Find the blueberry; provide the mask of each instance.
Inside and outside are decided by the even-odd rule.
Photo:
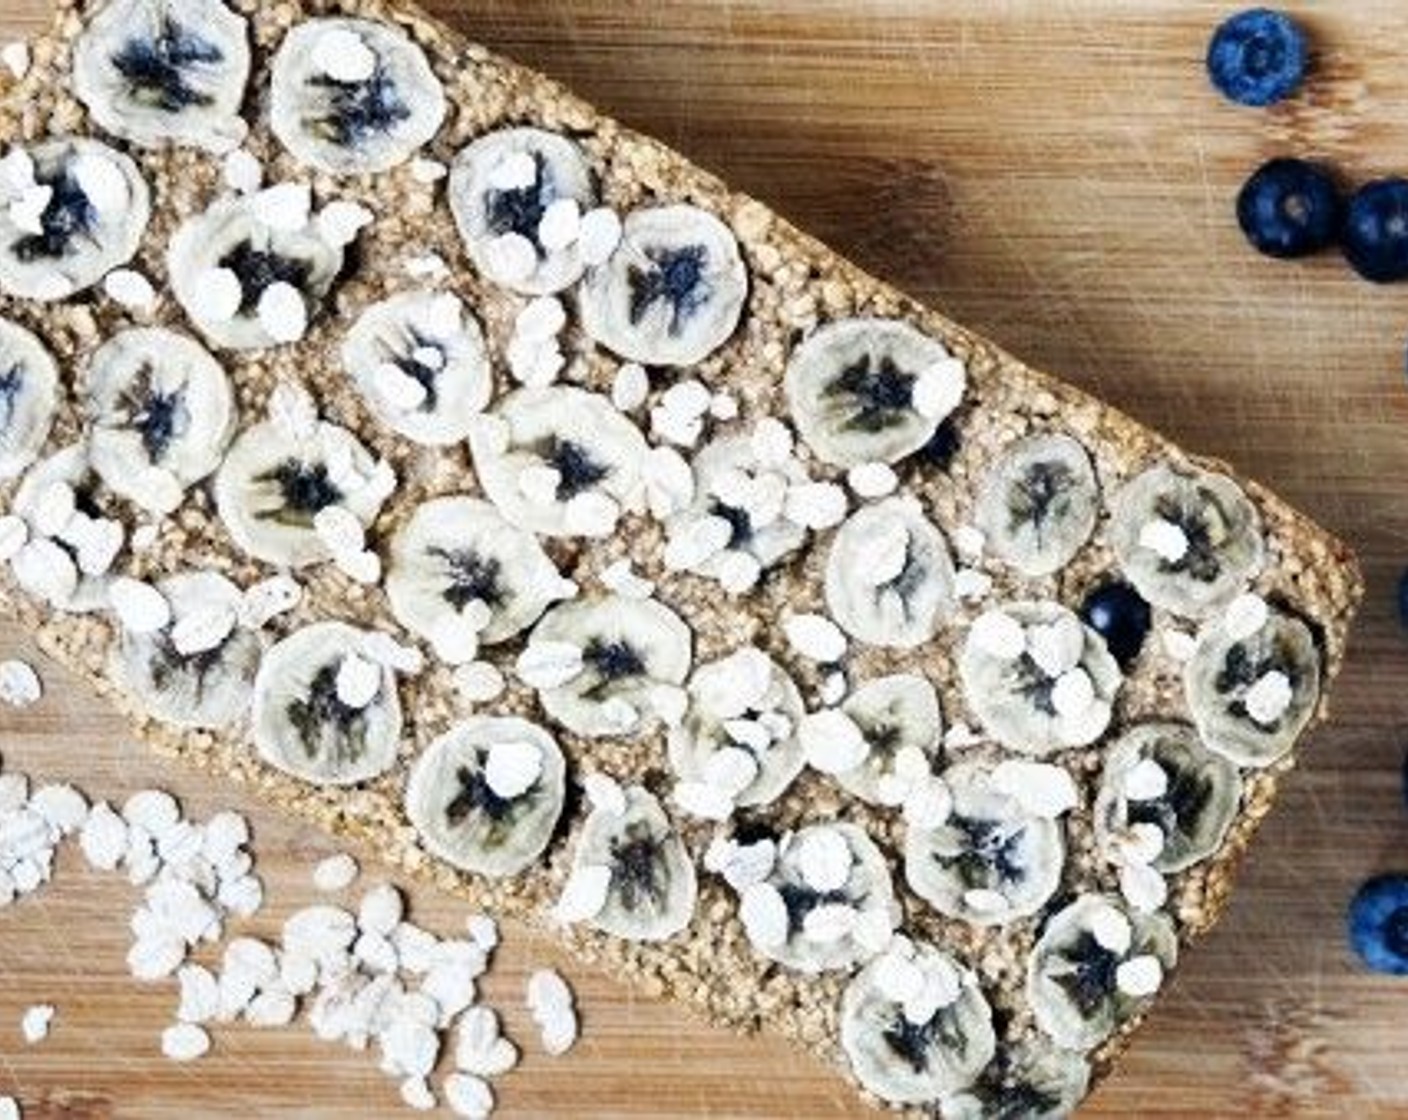
[[[1081,608],[1081,616],[1088,625],[1103,637],[1111,654],[1121,666],[1127,667],[1137,658],[1142,648],[1151,624],[1151,612],[1148,604],[1131,585],[1120,580],[1101,585],[1088,594]]]
[[[1301,159],[1279,158],[1263,164],[1245,183],[1237,199],[1237,217],[1242,230],[1253,247],[1265,255],[1278,258],[1296,258],[1316,252],[1330,244],[1338,236],[1341,216],[1341,201],[1333,180],[1323,168]]]
[[[960,448],[961,440],[958,428],[951,416],[940,424],[931,438],[916,454],[917,458],[929,466],[943,470],[947,469]]]
[[[1348,914],[1348,931],[1351,946],[1372,971],[1398,975],[1408,975],[1408,875],[1382,875],[1369,880],[1362,885],[1351,902]]]
[[[1301,28],[1284,13],[1259,8],[1244,11],[1223,22],[1212,35],[1207,54],[1207,69],[1213,85],[1228,99],[1243,105],[1262,107],[1280,101],[1294,91],[1304,77],[1308,55],[1306,36]]]
[[[1397,586],[1397,604],[1400,623],[1404,628],[1408,630],[1408,568],[1400,576]]]
[[[1385,283],[1408,278],[1408,179],[1390,178],[1367,183],[1350,199],[1342,233],[1342,247],[1349,264],[1364,278],[1377,283]]]

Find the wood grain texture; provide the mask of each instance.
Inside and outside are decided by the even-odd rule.
[[[1408,985],[1365,976],[1351,962],[1341,929],[1345,901],[1367,873],[1408,865],[1398,774],[1408,713],[1404,639],[1393,619],[1393,583],[1408,551],[1408,391],[1403,387],[1404,292],[1357,282],[1334,256],[1292,267],[1260,260],[1243,245],[1230,211],[1239,182],[1264,157],[1291,152],[1333,159],[1351,180],[1408,169],[1408,9],[1394,0],[1299,3],[1319,45],[1315,80],[1296,104],[1259,112],[1222,104],[1204,84],[1201,60],[1209,28],[1236,5],[1173,0],[435,0],[429,7],[476,38],[561,79],[625,121],[663,138],[875,271],[1044,367],[1096,392],[1198,451],[1228,458],[1345,536],[1365,558],[1371,592],[1330,728],[1322,732],[1254,848],[1228,919],[1190,957],[1121,1071],[1096,1095],[1085,1114],[1110,1117],[1408,1117],[1408,1083],[1401,1077]],[[394,1113],[396,1092],[368,1057],[314,1042],[305,1031],[225,1032],[213,1057],[191,1068],[164,1062],[155,1041],[175,998],[168,985],[138,987],[123,969],[130,889],[81,870],[71,857],[42,898],[0,913],[0,1092],[19,1090],[31,1117],[361,1117]],[[530,1059],[502,1083],[503,1117],[836,1118],[861,1113],[847,1087],[776,1042],[727,1038],[576,967],[587,1040],[565,1060]],[[130,744],[119,721],[54,667],[44,665],[49,695],[35,710],[0,714],[0,744],[8,763],[112,798],[152,781],[174,789],[199,813],[234,804],[251,813],[273,904],[256,931],[311,897],[307,870],[328,845],[233,790],[158,763]],[[487,989],[526,1041],[528,1023],[518,1000],[525,970],[555,957],[549,945],[513,930]],[[18,1040],[21,1009],[44,999],[61,1007],[51,1041],[29,1049]],[[43,0],[3,0],[0,37],[35,31],[46,19]],[[426,923],[447,933],[463,919],[463,907],[419,889],[413,905]],[[0,630],[0,654],[27,650],[23,635]]]

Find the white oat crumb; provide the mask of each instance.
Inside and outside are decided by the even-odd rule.
[[[422,157],[417,157],[411,161],[409,167],[410,175],[415,182],[425,185],[433,184],[445,178],[449,172],[445,164],[439,161]]]
[[[913,389],[913,403],[916,410],[923,416],[931,420],[941,420],[956,408],[962,397],[966,382],[965,367],[959,359],[951,358],[940,362],[920,372]]]
[[[408,1107],[417,1111],[430,1111],[437,1107],[438,1101],[425,1078],[417,1077],[412,1077],[402,1080],[399,1091],[402,1102]]]
[[[847,646],[846,637],[838,625],[825,615],[806,613],[789,614],[783,621],[783,629],[790,645],[801,656],[818,663],[827,664],[838,662],[845,654]]]
[[[467,917],[465,923],[466,929],[474,943],[486,954],[491,953],[499,944],[500,934],[497,921],[491,916],[486,914],[475,914]]]
[[[312,879],[315,889],[325,893],[335,893],[346,889],[355,881],[359,873],[359,867],[355,858],[346,853],[339,853],[321,860],[314,868]]]
[[[360,34],[348,27],[334,26],[321,34],[312,51],[312,64],[326,76],[336,82],[352,84],[365,82],[372,77],[378,62],[377,56]]]
[[[1024,629],[1016,619],[1000,610],[992,610],[984,613],[973,621],[968,639],[987,655],[1000,660],[1009,661],[1018,659],[1026,651],[1026,638]]]
[[[955,529],[952,535],[953,544],[959,555],[971,560],[976,560],[982,557],[986,544],[986,536],[982,531],[972,524],[962,524]]]
[[[881,462],[860,463],[850,468],[847,473],[847,483],[856,495],[863,498],[872,499],[886,496],[894,491],[898,485],[897,475],[888,464]]]
[[[580,205],[575,198],[565,197],[556,199],[548,205],[539,224],[537,232],[539,241],[546,252],[558,252],[566,249],[579,240],[582,220]]]
[[[501,671],[491,663],[483,661],[470,661],[456,667],[453,674],[454,683],[461,697],[467,702],[473,704],[489,703],[499,697],[506,687],[506,682]]]
[[[42,686],[39,678],[32,666],[22,660],[11,659],[0,662],[0,700],[13,707],[26,707],[38,701],[42,694]]]
[[[274,230],[294,232],[303,230],[308,224],[312,208],[312,191],[309,183],[279,183],[259,191],[251,200],[251,208],[257,220]]]
[[[415,279],[426,280],[442,279],[450,275],[450,268],[444,258],[438,254],[431,252],[409,257],[402,263],[406,274]]]
[[[1162,984],[1163,972],[1162,966],[1157,957],[1145,954],[1123,962],[1116,968],[1116,985],[1121,993],[1138,998],[1150,996],[1157,992]]]
[[[621,240],[623,227],[620,217],[611,208],[601,207],[588,212],[582,216],[578,233],[578,253],[582,262],[589,267],[595,267],[604,263],[614,254]]]
[[[487,1120],[494,1108],[494,1093],[487,1082],[473,1074],[455,1073],[445,1078],[443,1089],[447,1103],[455,1114],[468,1120]]]
[[[1166,653],[1175,660],[1185,662],[1191,659],[1197,651],[1197,640],[1195,636],[1185,631],[1171,627],[1162,634],[1162,644]]]
[[[190,1023],[178,1023],[165,1029],[161,1036],[161,1048],[163,1055],[174,1061],[185,1062],[199,1059],[209,1052],[211,1045],[210,1035],[201,1026]]]
[[[16,80],[23,80],[30,70],[32,58],[30,46],[26,41],[16,40],[5,44],[0,50],[0,61],[10,72]]]
[[[832,774],[846,774],[863,763],[869,754],[870,746],[857,723],[840,708],[829,708],[806,714],[797,725],[796,736],[809,766],[823,773]]]
[[[171,620],[171,608],[165,596],[155,587],[147,582],[123,576],[114,579],[108,587],[108,599],[110,605],[127,631],[138,635],[154,633],[166,627]]]
[[[361,204],[339,199],[330,202],[319,211],[315,219],[318,233],[328,244],[341,248],[351,245],[357,238],[360,232],[375,220],[375,213]]]
[[[1189,547],[1189,541],[1185,531],[1181,526],[1162,518],[1154,518],[1141,527],[1138,537],[1139,546],[1154,552],[1166,563],[1175,564],[1184,559]]]
[[[57,1009],[51,1004],[33,1005],[25,1010],[21,1019],[21,1030],[25,1043],[32,1045],[44,1041],[48,1036]]]
[[[237,194],[252,194],[258,191],[262,185],[264,172],[260,161],[248,150],[241,148],[230,151],[224,156],[222,163],[222,175],[225,185]]]
[[[257,313],[260,324],[271,339],[278,343],[292,343],[303,339],[308,327],[308,311],[306,301],[298,288],[285,281],[276,281],[264,290],[259,299]]]
[[[993,584],[992,578],[985,573],[973,568],[962,567],[955,574],[953,584],[955,592],[959,598],[970,601],[983,599],[991,592]]]
[[[1265,626],[1269,616],[1269,608],[1267,602],[1260,596],[1253,593],[1244,593],[1233,599],[1226,608],[1222,617],[1223,627],[1228,637],[1235,641],[1242,641],[1253,636]]]
[[[389,884],[382,884],[367,892],[362,898],[358,913],[357,924],[363,931],[388,936],[392,934],[402,920],[405,906],[403,897],[399,889]]]
[[[156,292],[150,281],[141,273],[129,268],[119,268],[111,271],[104,277],[103,288],[108,297],[129,310],[142,314],[148,313],[154,308],[156,301]]]
[[[1243,702],[1247,715],[1255,722],[1263,726],[1272,726],[1286,713],[1294,699],[1294,690],[1290,678],[1281,670],[1270,670],[1262,675],[1247,691],[1243,697]]]
[[[637,363],[626,363],[619,368],[613,380],[611,392],[612,405],[622,412],[632,412],[643,406],[648,396],[650,385],[648,375],[643,366]]]
[[[848,507],[848,502],[844,490],[833,483],[821,482],[810,482],[791,486],[787,492],[784,510],[787,520],[804,528],[819,531],[834,527],[844,521]]]

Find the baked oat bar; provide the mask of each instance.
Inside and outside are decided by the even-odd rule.
[[[1107,1071],[1190,941],[1218,918],[1233,872],[1337,672],[1361,583],[1345,547],[1257,486],[1192,455],[878,282],[655,142],[629,132],[543,78],[485,52],[411,10],[374,1],[110,0],[83,8],[66,1],[0,111],[0,602],[121,707],[152,746],[232,779],[475,904],[552,927],[578,955],[732,1028],[785,1033],[885,1105],[957,1117],[1064,1116]]]

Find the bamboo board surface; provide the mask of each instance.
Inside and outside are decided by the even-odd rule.
[[[1408,714],[1408,647],[1393,618],[1393,583],[1408,553],[1408,388],[1402,384],[1408,297],[1356,281],[1334,256],[1303,265],[1275,265],[1251,254],[1235,229],[1230,204],[1244,175],[1271,154],[1309,154],[1338,162],[1352,180],[1408,169],[1408,9],[1393,0],[1298,3],[1320,46],[1315,80],[1295,104],[1264,112],[1222,104],[1204,84],[1201,59],[1209,28],[1234,5],[1183,0],[505,0],[431,0],[430,8],[472,36],[561,79],[624,121],[661,137],[873,270],[1041,366],[1096,392],[1197,451],[1227,458],[1344,536],[1362,553],[1371,589],[1330,729],[1323,729],[1254,847],[1228,918],[1189,958],[1124,1065],[1084,1111],[1091,1117],[1408,1116],[1401,1057],[1408,1028],[1408,983],[1365,977],[1351,962],[1342,934],[1344,902],[1367,873],[1408,866],[1408,825],[1397,778]],[[19,1092],[29,1118],[361,1118],[399,1113],[394,1086],[367,1056],[315,1041],[306,1029],[220,1031],[215,1054],[191,1067],[165,1061],[156,1040],[174,1005],[174,985],[137,985],[123,965],[134,893],[119,877],[88,873],[68,850],[53,886],[0,916],[0,1092]],[[580,967],[570,967],[585,1021],[585,1041],[565,1059],[535,1057],[520,992],[528,970],[558,959],[550,944],[511,928],[485,988],[531,1056],[500,1084],[504,1120],[629,1117],[831,1120],[864,1113],[846,1085],[777,1042],[738,1039],[703,1028]],[[0,654],[35,657],[48,691],[34,709],[0,712],[0,748],[7,765],[114,800],[149,783],[172,789],[199,815],[234,806],[250,814],[271,904],[251,929],[273,934],[282,915],[311,900],[310,866],[332,847],[236,790],[154,759],[132,744],[119,720],[12,631],[0,628]],[[442,934],[459,930],[465,907],[431,891],[411,891],[417,918]],[[46,24],[46,0],[2,0],[0,42]],[[18,1035],[22,1009],[47,1000],[60,1008],[50,1040],[27,1048]],[[369,857],[362,884],[380,880]]]

